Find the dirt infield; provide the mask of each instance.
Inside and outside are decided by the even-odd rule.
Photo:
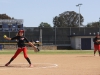
[[[97,56],[89,55],[65,55],[65,54],[63,55],[59,54],[61,55],[55,54],[57,55],[37,55],[33,54],[35,55],[30,54],[29,57],[31,60],[34,66],[33,68],[29,68],[28,66],[29,66],[27,62],[24,58],[22,54],[21,54],[7,67],[5,67],[4,64],[9,61],[9,59],[13,56],[11,55],[0,55],[0,75],[100,75],[100,58],[97,54]]]

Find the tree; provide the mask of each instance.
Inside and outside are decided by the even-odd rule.
[[[50,40],[50,37],[54,35],[52,35],[54,32],[54,28],[51,27],[50,24],[42,22],[41,23],[39,27],[41,30],[42,28],[42,35],[45,37],[42,37]]]
[[[100,27],[100,23],[98,22],[92,22],[90,23],[89,23],[85,26],[88,27]]]
[[[13,19],[11,17],[5,14],[0,14],[0,19]]]
[[[39,26],[39,27],[44,28],[51,28],[51,25],[47,23],[41,22]]]
[[[79,25],[79,14],[73,11],[67,11],[65,12],[64,12],[60,14],[58,15],[60,16],[55,16],[53,19],[54,28],[55,27],[78,27]],[[80,23],[81,27],[84,20],[83,16],[80,14]]]

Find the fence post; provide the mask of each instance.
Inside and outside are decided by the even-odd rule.
[[[71,34],[71,26],[70,28],[70,36]]]
[[[84,36],[85,34],[85,26],[84,28]]]
[[[55,46],[56,44],[56,26],[55,28]]]
[[[41,50],[42,48],[42,29],[40,27],[40,40],[39,40],[41,44]]]

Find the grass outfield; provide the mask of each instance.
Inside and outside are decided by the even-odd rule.
[[[28,54],[93,54],[93,50],[42,50],[39,52],[35,52],[32,50],[28,50]],[[0,54],[14,54],[16,50],[0,50]]]

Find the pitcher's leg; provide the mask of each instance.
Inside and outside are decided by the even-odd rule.
[[[14,59],[20,54],[23,49],[21,48],[19,48],[16,52],[12,58]]]
[[[27,61],[29,64],[31,68],[32,66],[31,62],[27,55],[27,48],[25,48],[27,47],[23,48],[23,51],[24,57]]]
[[[98,47],[98,52],[100,57],[100,44]]]
[[[94,43],[94,57],[96,53],[96,52],[98,49],[98,45],[95,45]]]
[[[7,66],[19,55],[19,54],[22,50],[23,49],[18,49],[14,55],[9,61],[9,62],[4,65]]]
[[[94,57],[95,55],[97,50],[94,50]]]

